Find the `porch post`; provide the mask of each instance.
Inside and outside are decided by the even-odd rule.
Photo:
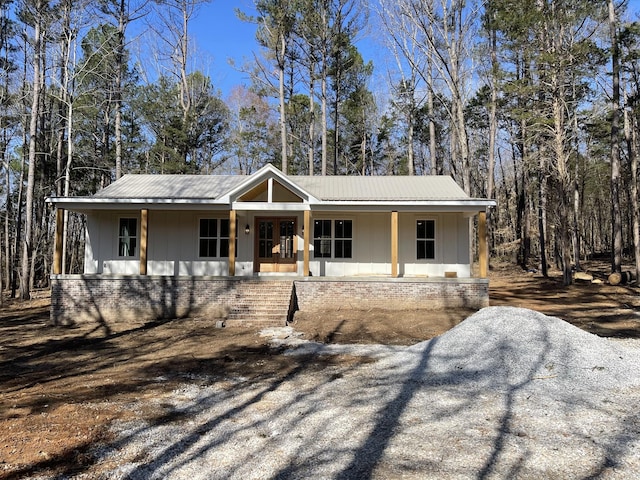
[[[394,278],[398,277],[398,211],[392,211],[391,214],[391,276]]]
[[[62,260],[63,256],[63,240],[64,218],[64,209],[58,208],[56,210],[56,220],[54,252],[53,265],[53,274],[62,274],[63,270]]]
[[[479,274],[480,278],[487,278],[488,274],[488,247],[486,235],[487,231],[486,226],[486,211],[481,211],[478,215],[478,239],[479,261]]]
[[[310,268],[309,264],[310,260],[310,222],[311,214],[310,210],[304,210],[303,227],[303,240],[304,244],[303,251],[303,276],[309,276]]]
[[[229,213],[229,246],[228,250],[229,258],[229,276],[235,276],[235,264],[236,254],[235,249],[237,232],[236,231],[236,219],[237,215],[235,210],[231,209]]]
[[[140,275],[147,275],[147,258],[148,236],[148,209],[142,209],[141,212],[140,244]]]

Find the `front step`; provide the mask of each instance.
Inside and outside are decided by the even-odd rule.
[[[284,326],[289,319],[294,303],[295,293],[293,281],[252,279],[238,282],[235,287],[234,298],[230,305],[226,320],[226,326]]]

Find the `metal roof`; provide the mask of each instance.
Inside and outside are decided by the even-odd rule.
[[[92,198],[101,199],[116,199],[135,198],[158,199],[217,199],[246,179],[246,176],[224,175],[217,176],[205,175],[174,175],[128,174],[96,193]]]
[[[251,175],[170,175],[128,174],[90,197],[60,197],[47,199],[52,203],[68,208],[82,210],[94,208],[133,208],[156,205],[165,208],[224,208],[232,204],[238,207],[244,202],[236,202],[240,195],[270,178],[298,194],[302,193],[308,208],[331,208],[364,207],[380,208],[392,205],[410,208],[420,205],[424,206],[449,208],[462,207],[470,211],[495,205],[495,201],[470,197],[448,176],[287,176],[269,164]],[[258,208],[257,203],[249,202],[253,207]]]
[[[466,200],[470,199],[451,177],[445,176],[290,176],[292,181],[318,198],[325,201],[414,201],[437,200]]]
[[[297,185],[312,194],[317,198],[326,201],[394,201],[461,200],[469,198],[450,176],[288,176],[292,183]],[[96,193],[92,198],[101,199],[147,198],[152,199],[218,199],[245,180],[248,176],[175,175],[143,175],[127,174],[119,180]]]

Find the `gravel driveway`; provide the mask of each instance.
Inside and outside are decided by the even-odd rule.
[[[528,310],[505,307],[485,308],[440,337],[407,348],[375,345],[325,345],[299,340],[291,330],[271,330],[275,343],[290,345],[286,355],[309,355],[310,362],[320,354],[367,358],[314,370],[300,369],[284,377],[256,382],[241,378],[196,378],[159,401],[169,414],[153,424],[137,421],[114,425],[115,441],[96,450],[105,478],[156,479],[369,478],[501,478],[626,479],[640,476],[640,340],[604,340],[562,321]],[[132,410],[145,407],[132,403]]]

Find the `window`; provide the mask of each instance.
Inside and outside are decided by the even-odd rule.
[[[199,257],[217,257],[218,232],[218,219],[200,219]]]
[[[417,259],[435,259],[435,220],[417,220]]]
[[[230,223],[229,219],[221,219],[201,218],[199,224],[199,257],[229,257],[229,249]]]
[[[230,226],[230,219],[220,219],[220,244],[219,257],[229,257],[229,248]],[[238,231],[236,222],[236,238]]]
[[[119,223],[119,227],[118,256],[123,257],[132,257],[136,255],[137,241],[137,218],[120,218]]]
[[[314,258],[331,258],[331,220],[314,220]]]
[[[334,224],[335,228],[334,230],[335,238],[335,258],[352,258],[352,220],[336,220]]]
[[[352,258],[352,220],[314,220],[314,258],[332,258],[332,247],[334,253],[333,258]]]

